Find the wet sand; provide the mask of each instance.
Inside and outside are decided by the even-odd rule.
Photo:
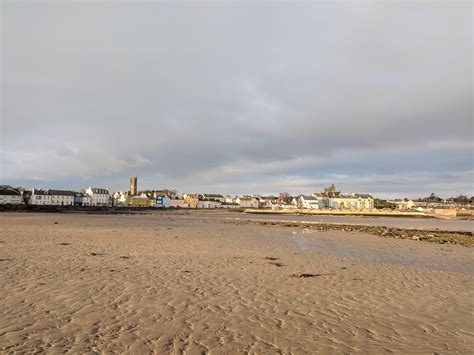
[[[138,353],[228,353],[243,352],[268,353],[413,352],[470,353],[474,347],[473,323],[474,261],[472,248],[381,237],[359,233],[309,231],[299,228],[231,224],[205,214],[167,214],[152,216],[96,216],[76,214],[0,214],[0,352],[27,353],[37,351],[83,353],[119,352]]]
[[[289,215],[269,214],[271,215],[244,213],[231,213],[226,216],[220,213],[215,213],[214,218],[220,219],[226,217],[232,219],[269,220],[289,221],[312,222],[359,225],[382,226],[394,228],[398,228],[424,230],[435,230],[437,229],[445,231],[474,231],[474,220],[445,219],[429,218],[395,217],[350,216],[326,216],[322,215],[318,216],[304,215]]]

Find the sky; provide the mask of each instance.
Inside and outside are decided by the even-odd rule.
[[[343,192],[373,193],[376,197],[419,197],[434,192],[443,197],[474,194],[473,91],[473,4],[469,1],[321,1],[307,2],[235,1],[186,2],[132,1],[84,1],[62,2],[2,0],[1,5],[1,52],[0,183],[28,187],[78,189],[90,186],[106,187],[113,191],[128,190],[129,175],[137,175],[139,188],[173,188],[183,192],[244,194],[313,193],[332,183]]]

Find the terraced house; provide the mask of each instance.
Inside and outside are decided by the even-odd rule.
[[[199,199],[197,207],[199,208],[206,209],[219,208],[221,204],[221,202],[217,200],[211,199]]]
[[[355,200],[353,204],[353,205],[356,209],[373,209],[374,207],[374,202],[373,198],[371,194],[353,194],[353,199]]]
[[[155,204],[157,208],[167,208],[171,207],[171,200],[169,196],[165,194],[157,194],[156,197],[156,204]]]
[[[374,209],[374,202],[373,198],[371,194],[360,194],[354,193],[350,195],[345,195],[338,191],[337,191],[333,183],[330,187],[324,188],[324,191],[314,193],[313,196],[318,199],[320,208],[340,209],[347,210],[355,210]]]
[[[188,206],[188,207],[193,209],[198,208],[198,205],[199,199],[197,194],[184,194],[183,197],[184,201]]]
[[[255,208],[255,209],[259,207],[259,202],[257,198],[250,196],[244,196],[242,197],[238,197],[235,202],[240,204],[240,207],[245,208]]]
[[[0,204],[21,204],[22,202],[22,197],[20,192],[9,186],[4,185],[0,186]]]
[[[76,192],[74,198],[74,205],[79,206],[90,206],[91,204],[91,197],[84,192],[80,191],[82,192]]]
[[[298,206],[299,208],[310,209],[319,209],[321,206],[321,202],[318,198],[314,196],[310,196],[300,195],[297,199]]]
[[[61,206],[74,205],[74,201],[76,193],[72,191],[60,190],[48,190],[48,192],[51,197],[51,205]]]
[[[351,195],[341,195],[329,198],[329,207],[335,209],[357,210],[370,209],[374,208],[374,204],[372,196],[369,194],[353,194]]]
[[[91,206],[107,206],[109,203],[109,193],[108,189],[102,188],[96,188],[90,187],[86,190],[86,194],[90,196],[91,198]]]
[[[38,189],[33,187],[32,192],[29,200],[29,204],[36,205],[51,205],[51,194],[50,196],[47,190]]]

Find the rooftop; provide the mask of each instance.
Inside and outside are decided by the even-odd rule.
[[[0,187],[0,195],[20,196],[22,194],[16,190],[12,188],[10,188]]]
[[[50,195],[67,196],[74,196],[77,194],[73,191],[61,190],[48,190],[48,192]]]

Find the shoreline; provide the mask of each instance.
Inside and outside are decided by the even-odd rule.
[[[94,216],[98,217],[102,216],[145,217],[157,217],[162,216],[171,218],[184,217],[198,221],[204,220],[238,225],[248,224],[268,226],[291,227],[310,229],[316,231],[334,231],[366,233],[371,235],[390,238],[432,242],[440,244],[456,244],[471,248],[474,244],[474,238],[471,226],[450,226],[447,222],[455,223],[456,220],[448,220],[443,224],[438,223],[428,227],[416,224],[416,217],[411,223],[398,223],[382,222],[384,216],[352,216],[352,220],[348,216],[338,215],[323,215],[327,219],[308,220],[312,215],[299,215],[275,214],[275,217],[282,216],[288,217],[279,219],[261,218],[250,218],[252,214],[233,210],[209,209],[175,209],[171,210],[141,209],[91,209],[81,210],[58,208],[52,212],[48,209],[44,210],[9,211],[4,215],[15,215],[27,217],[33,215],[47,215]],[[423,220],[430,224],[444,220],[426,217],[418,220]],[[270,214],[261,214],[262,217],[270,217]],[[290,215],[301,220],[289,219]],[[400,220],[409,221],[406,217]],[[360,221],[367,223],[358,223],[360,217]]]
[[[424,229],[402,228],[398,228],[383,226],[375,226],[367,224],[326,223],[322,222],[300,221],[259,220],[247,220],[239,219],[237,220],[226,220],[227,223],[242,224],[250,224],[265,225],[287,227],[295,227],[309,229],[317,231],[331,231],[354,232],[366,233],[377,236],[399,239],[407,239],[417,241],[426,241],[441,244],[457,244],[466,247],[472,247],[474,244],[473,232],[465,231],[446,231],[435,229],[428,230]]]
[[[336,216],[365,217],[413,218],[428,219],[453,220],[474,220],[473,216],[447,216],[417,212],[383,211],[316,210],[308,210],[304,209],[288,210],[255,209],[237,208],[233,209],[219,208],[208,209],[178,208],[133,207],[123,207],[79,206],[64,206],[20,205],[0,205],[0,213],[74,213],[97,214],[140,214],[173,213],[179,212],[190,213],[235,213],[261,215],[310,216]]]
[[[449,216],[433,214],[428,214],[424,212],[411,212],[389,211],[367,211],[333,210],[304,210],[299,209],[293,210],[280,210],[250,209],[246,209],[242,212],[250,214],[277,215],[288,215],[311,216],[346,216],[377,217],[404,218],[417,218],[455,220],[472,220],[474,219],[471,215],[457,216]]]

